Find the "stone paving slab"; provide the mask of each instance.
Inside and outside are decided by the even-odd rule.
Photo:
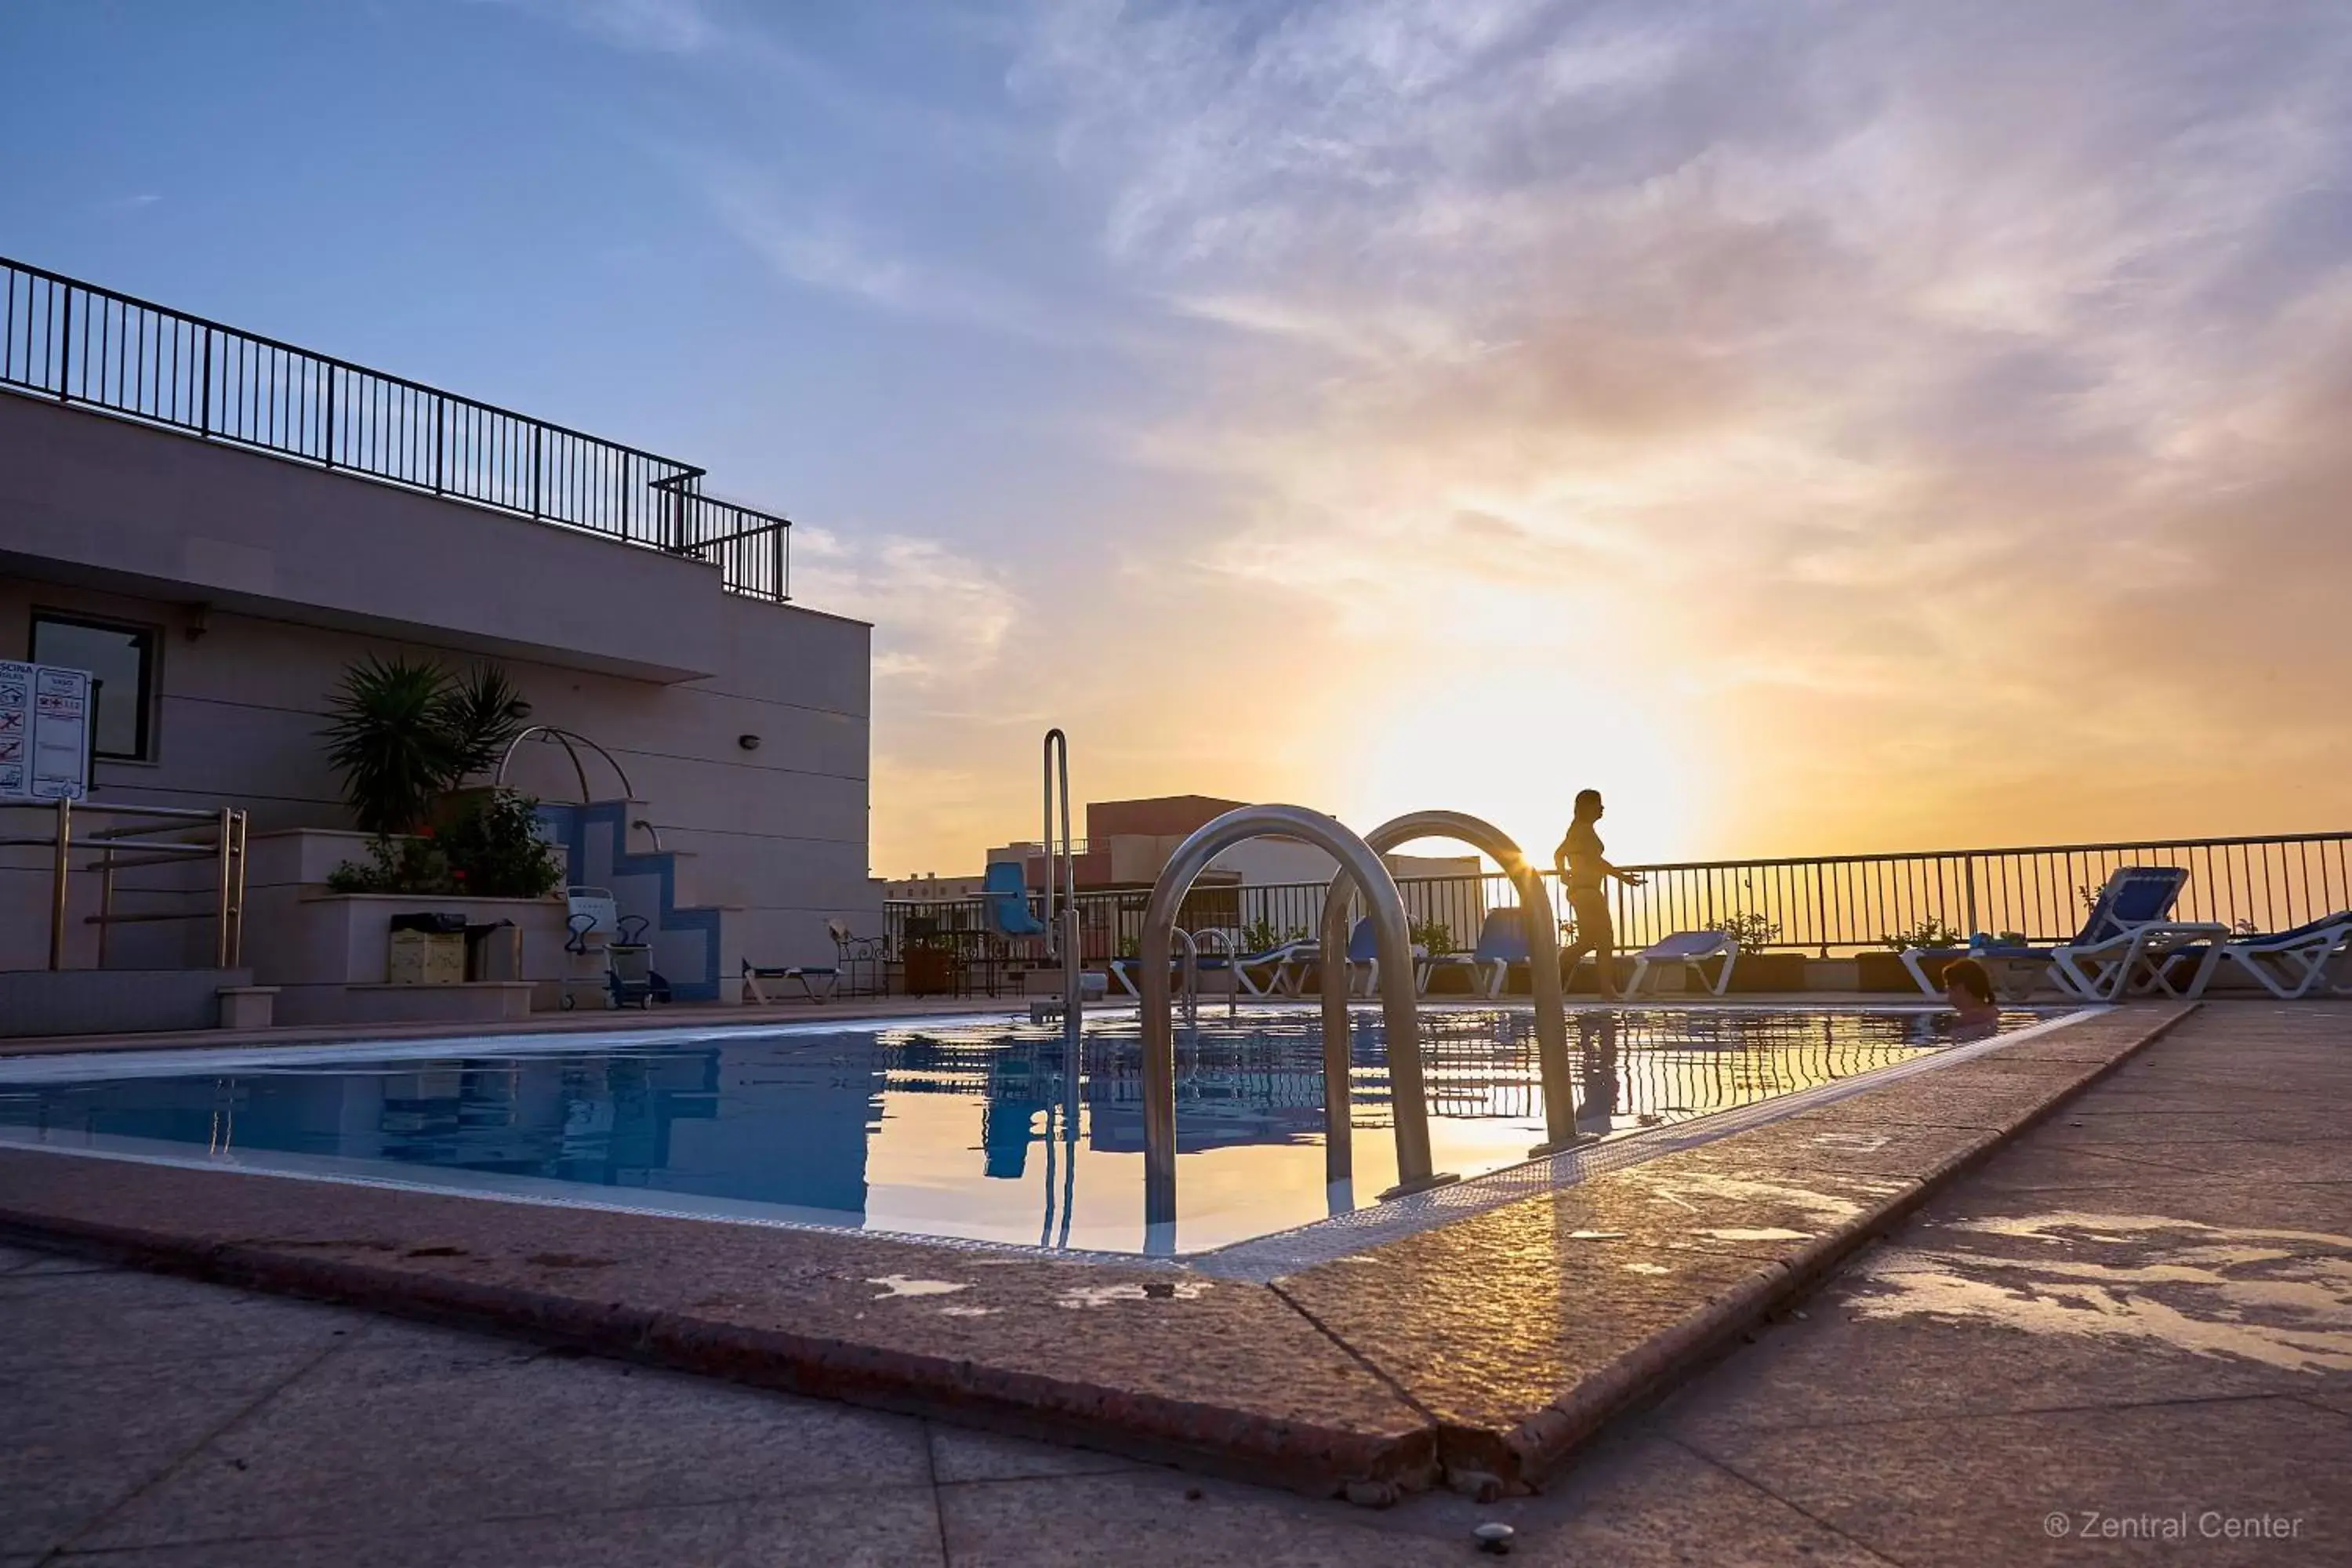
[[[363,1520],[370,1533],[386,1534],[514,1515],[555,1516],[588,1499],[600,1510],[627,1511],[881,1488],[922,1489],[930,1483],[930,1458],[919,1423],[815,1400],[782,1405],[753,1389],[717,1387],[692,1377],[617,1363],[551,1358],[509,1343],[502,1359],[487,1361],[464,1344],[450,1357],[415,1345],[352,1347],[309,1371],[257,1413],[215,1437],[205,1452],[121,1508],[76,1545],[93,1552],[243,1538],[265,1520],[271,1535],[343,1533]],[[463,1468],[446,1462],[451,1450],[467,1455]]]
[[[931,1490],[926,1486],[806,1496],[790,1501],[612,1510],[586,1497],[560,1511],[534,1516],[404,1525],[399,1529],[218,1540],[52,1558],[58,1566],[84,1563],[107,1568],[515,1568],[519,1564],[562,1564],[564,1568],[641,1568],[648,1563],[679,1563],[708,1568],[910,1568],[945,1563]]]
[[[308,1365],[317,1351],[283,1351],[204,1363],[201,1377],[191,1378],[187,1360],[160,1366],[150,1361],[94,1365],[30,1360],[0,1372],[0,1558],[14,1552],[43,1553],[64,1544],[131,1497],[221,1426]],[[0,1303],[16,1336],[16,1302]],[[227,1296],[226,1306],[249,1299]]]
[[[0,1149],[0,1226],[224,1280],[516,1331],[559,1345],[1229,1472],[1309,1491],[1383,1499],[1441,1478],[1475,1488],[1525,1487],[1613,1415],[1687,1372],[2022,1125],[2187,1015],[2187,1008],[2147,1006],[2087,1019],[2061,1031],[2106,1060],[1955,1062],[1813,1111],[1794,1132],[1767,1126],[1451,1224],[1265,1287],[1156,1266],[523,1204]],[[332,1466],[332,1447],[257,1427],[247,1463]],[[0,1291],[32,1285],[0,1274]]]
[[[2293,1398],[2260,1397],[1961,1418],[1952,1416],[1713,1434],[1691,1440],[1698,1451],[1887,1559],[1917,1568],[2167,1560],[2231,1565],[2328,1561],[2344,1500],[2335,1467],[2314,1458],[2352,1452],[2352,1419]],[[2200,1538],[2196,1521],[2209,1512],[2223,1518],[2300,1521],[2300,1540]],[[2148,1533],[2182,1521],[2182,1538],[2168,1547],[2159,1537],[2102,1540],[2103,1521],[2137,1521]]]

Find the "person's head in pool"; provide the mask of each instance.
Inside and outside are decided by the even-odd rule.
[[[1945,966],[1942,976],[1946,1000],[1952,1006],[1964,1025],[1996,1020],[1999,1010],[1990,974],[1980,961],[1970,957],[1955,958]]]

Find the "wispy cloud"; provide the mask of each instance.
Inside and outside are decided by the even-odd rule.
[[[1986,818],[2086,815],[2098,782],[2168,729],[2263,767],[2322,749],[2352,767],[2352,734],[2313,739],[2326,616],[2296,562],[2352,567],[2352,545],[2321,498],[2352,496],[2332,426],[2352,412],[2352,19],[2331,7],[1850,5],[1332,2],[1260,11],[1192,5],[1042,6],[1015,89],[1061,112],[1066,163],[1103,192],[1102,248],[1142,284],[1234,331],[1213,384],[1145,445],[1232,477],[1245,500],[1191,554],[1335,605],[1347,637],[1420,643],[1432,692],[1454,680],[1441,650],[1492,640],[1537,704],[1619,670],[1715,696],[1683,717],[1754,782],[1716,809],[1719,833],[1958,832],[1956,801]],[[2197,808],[2200,824],[2293,808],[2268,782]],[[2303,621],[2264,615],[2264,602],[2304,604]]]

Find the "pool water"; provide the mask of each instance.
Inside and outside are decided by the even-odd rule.
[[[1132,1013],[1088,1020],[1076,1115],[1066,1110],[1062,1033],[999,1018],[473,1040],[0,1061],[0,1141],[709,1215],[1079,1248],[1135,1252],[1144,1247],[1140,1044]],[[1178,1237],[1188,1253],[1271,1234],[1365,1204],[1396,1179],[1385,1057],[1378,1012],[1356,1015],[1351,1072],[1354,1181],[1326,1188],[1319,1015],[1304,1006],[1211,1017],[1178,1037]],[[1573,1013],[1569,1040],[1581,1132],[1612,1138],[1861,1074],[1950,1045],[1950,1015],[1933,1010],[1637,1009]],[[1437,1169],[1470,1176],[1521,1162],[1545,1131],[1530,1010],[1432,1008],[1423,1016],[1430,1134]],[[2006,1031],[2038,1020],[2005,1015]]]

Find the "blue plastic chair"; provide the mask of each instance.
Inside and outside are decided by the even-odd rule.
[[[992,933],[1009,940],[1045,936],[1049,928],[1030,907],[1024,868],[1020,863],[1003,861],[989,864],[984,874],[982,894],[983,905]]]

